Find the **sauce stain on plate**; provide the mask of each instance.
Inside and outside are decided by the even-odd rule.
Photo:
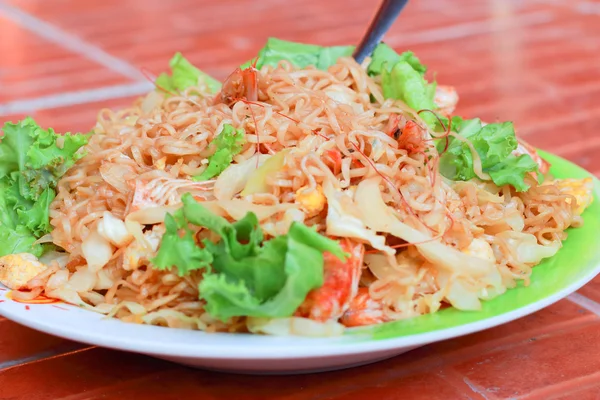
[[[19,303],[28,304],[51,304],[62,303],[62,301],[55,299],[49,298],[45,296],[41,295],[33,299],[25,300],[14,298],[13,293],[12,291],[6,294],[6,298]]]

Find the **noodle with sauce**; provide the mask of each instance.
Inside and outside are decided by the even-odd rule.
[[[494,183],[502,179],[491,157],[482,158],[477,137],[460,134],[473,125],[452,130],[456,94],[451,87],[435,88],[435,110],[416,110],[405,97],[386,94],[386,72],[376,75],[347,56],[324,68],[296,66],[288,60],[236,70],[217,93],[202,79],[182,90],[161,86],[122,111],[101,110],[82,157],[59,179],[49,211],[51,233],[39,239],[57,247],[39,259],[49,266],[15,294],[27,297],[41,294],[130,322],[207,331],[316,335],[339,334],[343,328],[374,324],[433,313],[448,305],[466,311],[480,309],[481,302],[495,297],[523,281],[527,285],[533,267],[558,251],[569,227],[581,227],[583,210],[591,200],[591,181],[539,179],[549,166],[522,140],[511,156],[534,164],[535,169],[522,174],[522,187]],[[458,160],[471,159],[468,179],[442,172]],[[491,132],[496,126],[480,124],[477,132]]]

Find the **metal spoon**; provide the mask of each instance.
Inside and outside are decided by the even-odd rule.
[[[371,55],[375,48],[380,42],[408,1],[409,0],[383,0],[375,16],[359,44],[356,48],[353,54],[354,59],[360,64],[366,57]]]

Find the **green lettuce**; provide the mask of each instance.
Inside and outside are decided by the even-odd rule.
[[[324,70],[335,64],[340,57],[344,57],[351,56],[355,46],[341,46],[325,47],[282,40],[275,38],[269,38],[266,44],[259,52],[256,62],[256,67],[259,69],[266,65],[275,66],[282,60],[286,60],[298,68],[304,68],[310,66],[314,66],[319,69]],[[252,65],[252,60],[242,65],[242,69]]]
[[[294,223],[287,234],[265,241],[255,214],[249,213],[239,221],[232,223],[212,213],[193,199],[189,193],[182,196],[183,207],[180,214],[168,218],[167,237],[162,240],[157,256],[152,261],[156,268],[175,267],[180,275],[185,275],[195,269],[205,269],[199,288],[200,298],[206,301],[206,309],[213,317],[225,320],[234,316],[275,317],[291,316],[304,300],[308,292],[323,285],[323,252],[329,252],[341,259],[345,259],[345,254],[337,242],[319,235],[316,231],[302,224]],[[221,238],[216,242],[207,240],[195,245],[186,228],[188,224],[205,227]],[[185,231],[182,239],[181,230]]]
[[[529,187],[525,181],[525,176],[532,172],[539,173],[537,164],[529,155],[513,156],[513,152],[518,146],[517,140],[512,122],[493,123],[482,126],[480,119],[465,120],[453,118],[453,124],[452,129],[470,142],[480,158],[483,172],[488,174],[493,182],[498,186],[510,184],[518,191],[526,191]],[[455,138],[450,138],[445,152],[443,151],[446,146],[446,139],[440,139],[437,144],[438,150],[441,154],[440,161],[440,172],[449,179],[453,180],[466,181],[476,177],[473,166],[473,155],[468,145]]]
[[[213,260],[211,254],[197,246],[193,236],[193,232],[189,227],[183,216],[183,210],[178,210],[174,216],[169,214],[165,217],[165,225],[166,231],[162,238],[161,245],[156,257],[152,260],[154,267],[160,270],[167,270],[176,265],[179,276],[187,276],[192,271],[208,267]],[[181,230],[185,231],[183,235],[178,234]]]
[[[199,85],[201,83],[205,84],[211,93],[216,93],[220,91],[221,87],[221,83],[207,74],[201,71],[190,63],[181,53],[176,53],[170,61],[171,75],[163,72],[156,80],[156,85],[161,88],[170,92],[176,92],[184,90],[190,87]],[[169,92],[164,94],[168,96]]]
[[[538,177],[538,181],[542,182],[543,176],[539,171],[539,167],[535,160],[528,155],[524,155],[516,156],[511,154],[500,163],[497,164],[486,171],[490,176],[492,180],[497,186],[510,185],[514,187],[517,191],[522,192],[528,190],[530,186],[524,182],[524,178],[527,174],[532,172],[536,173]]]
[[[32,118],[27,118],[17,123],[5,123],[2,130],[4,134],[0,143],[0,244],[0,256],[20,252],[29,252],[38,256],[45,250],[41,245],[32,245],[38,238],[51,231],[49,219],[49,206],[56,196],[55,188],[59,180],[69,168],[85,154],[79,150],[88,142],[88,135],[73,134],[58,135],[51,129],[43,130]]]
[[[418,72],[422,76],[426,73],[427,67],[420,62],[413,52],[407,51],[399,54],[385,43],[380,43],[375,49],[371,57],[371,61],[366,72],[373,76],[380,75],[384,69],[391,70],[400,61],[406,62],[410,65],[412,69]]]
[[[225,124],[220,134],[215,137],[211,143],[211,147],[215,148],[215,152],[208,158],[208,166],[202,173],[193,179],[197,181],[205,181],[217,176],[227,168],[233,162],[233,157],[241,152],[244,141],[244,129],[234,129],[232,125],[228,124]]]
[[[418,111],[424,109],[433,110],[437,109],[434,100],[437,83],[428,83],[423,77],[419,71],[415,70],[411,64],[407,61],[399,61],[389,70],[385,68],[382,71],[382,86],[384,97],[387,98],[400,99],[414,110]],[[421,114],[421,118],[430,126],[435,126],[437,119],[432,113],[426,112]]]

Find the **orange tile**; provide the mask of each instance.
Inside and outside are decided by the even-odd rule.
[[[44,334],[17,324],[5,319],[0,318],[0,370],[16,365],[34,360],[48,357],[81,348],[84,346],[52,336]]]
[[[102,388],[107,390],[112,386],[116,386],[128,381],[140,379],[149,375],[178,367],[168,363],[142,356],[102,349],[90,349],[65,356],[53,358],[44,361],[13,368],[0,372],[0,385],[2,398],[15,399],[43,399],[53,400],[68,396],[85,393]]]
[[[307,388],[302,384],[308,380],[318,384],[317,380],[310,377],[295,376],[256,376],[234,375],[183,368],[178,368],[156,375],[152,375],[142,379],[128,381],[117,387],[99,390],[85,395],[85,399],[114,400],[133,398],[176,400],[184,398],[191,398],[200,400],[225,399],[248,400],[291,399],[297,394],[303,395]]]
[[[457,364],[454,369],[466,377],[470,383],[483,392],[499,398],[505,398],[522,396],[543,387],[581,378],[596,373],[600,368],[600,321],[563,332],[549,329],[546,334],[525,345],[497,351],[490,354],[474,357],[469,361]]]
[[[535,341],[537,337],[553,330],[580,324],[586,324],[596,320],[596,315],[567,300],[562,300],[535,313],[502,325],[476,333],[429,345],[415,350],[401,357],[412,358],[422,364],[426,357],[436,359],[440,365],[444,362],[455,362],[482,354],[486,354],[501,348],[505,348],[524,343]],[[426,361],[423,367],[427,367]]]
[[[600,382],[597,384],[593,386],[595,387],[590,387],[579,390],[572,391],[568,393],[563,394],[553,398],[553,400],[596,400],[600,399]]]
[[[0,41],[0,95],[0,103],[17,100],[32,98],[55,93],[86,89],[128,82],[127,78],[79,55],[64,49],[43,39],[28,31],[0,15],[0,37],[11,39]]]
[[[430,374],[414,375],[409,376],[396,380],[391,380],[381,384],[373,385],[364,385],[361,389],[336,396],[327,397],[327,399],[336,400],[349,400],[375,398],[381,400],[421,399],[425,400],[470,399],[481,399],[483,398],[469,390],[468,386],[464,385],[464,390],[459,390],[447,381],[443,379],[438,375],[431,373]]]
[[[18,114],[6,116],[0,116],[0,126],[9,121],[17,121],[29,116],[33,117],[39,125],[45,128],[51,127],[58,132],[88,132],[96,124],[98,113],[104,108],[108,108],[114,111],[126,108],[132,105],[137,96],[122,98],[107,100],[99,102],[88,103],[71,106],[40,110],[25,114]]]

